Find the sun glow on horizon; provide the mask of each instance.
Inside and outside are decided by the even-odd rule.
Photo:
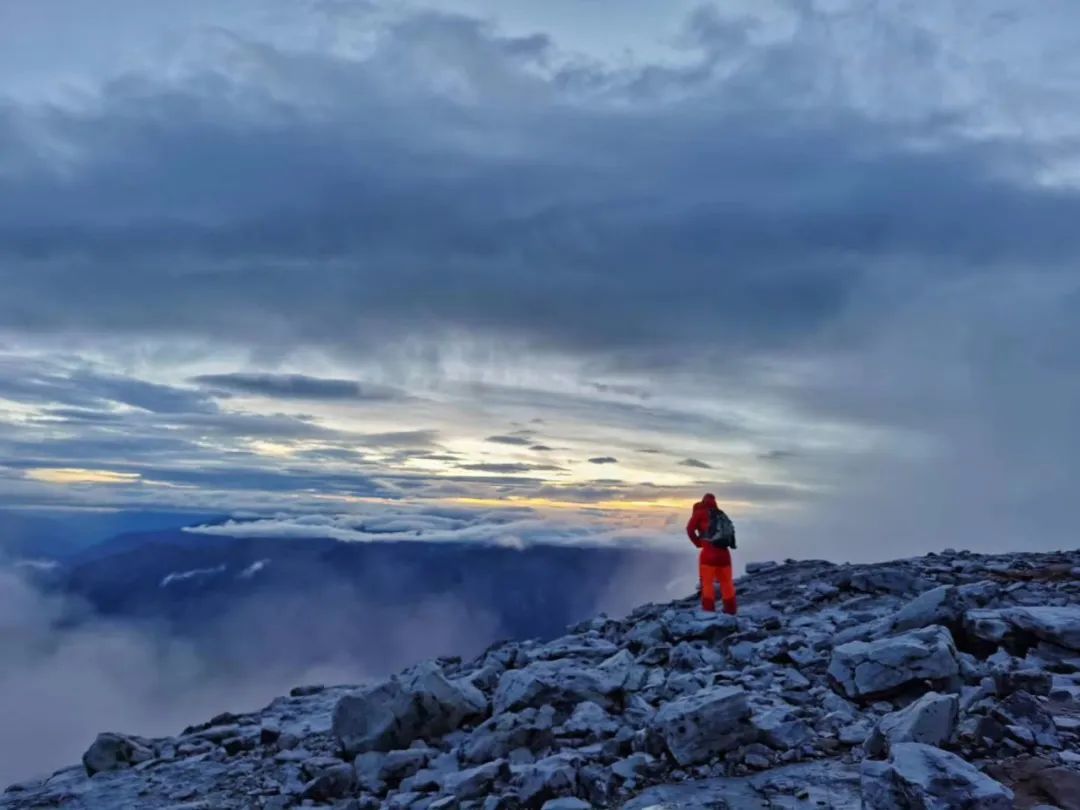
[[[137,473],[129,473],[106,470],[79,468],[32,468],[25,471],[25,477],[39,482],[64,485],[79,484],[137,484],[142,482],[142,476]]]

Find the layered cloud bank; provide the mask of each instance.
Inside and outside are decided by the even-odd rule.
[[[22,42],[68,43],[46,66],[33,47],[0,55],[9,90],[0,107],[0,238],[0,502],[273,510],[282,505],[329,512],[357,499],[448,504],[491,503],[673,515],[710,488],[743,520],[769,520],[769,542],[852,554],[897,543],[1058,546],[1073,539],[1080,343],[1075,119],[1076,8],[1062,2],[1017,10],[1011,2],[888,11],[864,2],[628,5],[617,16],[554,2],[530,13],[476,0],[403,7],[399,4],[140,7],[113,0],[78,34],[28,8],[1,13]],[[107,61],[79,46],[107,25],[114,47]]]

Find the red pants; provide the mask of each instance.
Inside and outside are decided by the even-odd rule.
[[[700,573],[702,608],[706,611],[716,612],[716,604],[715,584],[719,581],[724,613],[735,615],[737,610],[736,597],[731,566],[714,566],[699,564]]]

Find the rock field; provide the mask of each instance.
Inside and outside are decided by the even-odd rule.
[[[840,565],[815,560],[751,564],[739,583],[739,617],[701,613],[692,597],[674,603],[643,605],[623,620],[595,617],[551,641],[501,642],[471,662],[443,659],[421,663],[385,682],[363,686],[299,687],[258,713],[217,716],[168,739],[145,739],[114,731],[100,734],[76,767],[8,788],[0,797],[1,809],[47,808],[215,810],[320,806],[354,810],[489,810],[621,807],[631,810],[687,808],[914,808],[921,810],[1024,808],[1080,810],[1080,552],[986,556],[951,551],[879,565]]]

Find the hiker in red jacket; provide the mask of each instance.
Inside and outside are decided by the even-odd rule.
[[[715,545],[707,539],[712,521],[713,510],[719,510],[714,494],[707,493],[702,500],[694,505],[692,515],[686,527],[687,533],[692,543],[701,550],[699,560],[702,608],[707,611],[716,612],[715,584],[719,581],[724,613],[735,615],[737,608],[731,563],[731,556],[728,548]],[[730,547],[734,547],[734,531]]]

